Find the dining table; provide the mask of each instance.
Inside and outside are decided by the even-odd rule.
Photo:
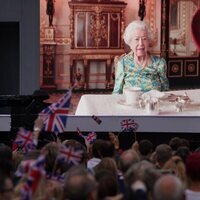
[[[139,132],[143,132],[182,133],[200,133],[200,89],[193,89],[189,90],[172,90],[164,92],[159,92],[157,111],[155,112],[140,106],[139,102],[135,105],[127,105],[124,94],[86,94],[82,95],[80,99],[74,116],[68,120],[68,130],[73,130],[77,125],[81,130],[86,131],[92,130],[97,131],[123,131],[124,129],[123,125],[126,121],[127,124],[132,124],[136,127],[135,131]],[[148,93],[144,93],[140,96],[144,96]],[[181,108],[180,110],[179,104],[181,104]],[[156,95],[153,95],[154,100]]]

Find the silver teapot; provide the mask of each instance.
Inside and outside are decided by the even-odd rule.
[[[143,100],[143,98],[140,98],[139,103],[139,107],[142,109],[144,109],[146,114],[158,114],[159,112],[159,99],[157,98],[152,97],[150,95],[146,96]]]

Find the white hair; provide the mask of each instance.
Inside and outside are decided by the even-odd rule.
[[[152,37],[152,33],[149,27],[146,22],[138,20],[134,20],[136,21],[133,21],[129,24],[128,25],[125,30],[124,35],[123,33],[123,38],[126,44],[130,46],[131,41],[133,37],[133,35],[135,31],[135,30],[142,29],[146,30],[147,32],[148,39],[151,41],[149,42],[151,42],[153,35]]]
[[[153,190],[154,198],[154,199],[159,200],[178,200],[183,199],[184,195],[184,188],[183,184],[179,178],[177,176],[168,174],[169,175],[162,175],[156,182],[154,186],[154,192]]]

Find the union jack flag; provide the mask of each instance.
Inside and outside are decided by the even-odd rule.
[[[86,137],[86,141],[87,141],[91,144],[92,143],[96,140],[97,136],[95,132],[93,131],[94,132],[90,132]]]
[[[34,164],[36,162],[33,160],[24,160],[26,161],[21,161],[20,164],[19,164],[17,169],[15,173],[16,176],[21,177],[26,174],[28,173],[28,172]]]
[[[137,131],[137,130],[139,126],[133,119],[125,119],[121,121],[121,126],[122,132],[133,132]]]
[[[40,113],[40,118],[41,116],[44,122],[44,129],[45,131],[56,132],[64,132],[67,121],[67,115],[69,111],[72,92],[70,89],[67,93],[56,102],[52,104],[46,108]]]
[[[13,144],[13,151],[20,149],[21,149],[23,153],[26,153],[31,150],[36,149],[37,141],[35,140],[34,139],[33,133],[30,131],[23,128],[20,128],[19,132],[18,132],[15,140]]]
[[[60,147],[59,152],[57,157],[57,161],[59,161],[72,165],[76,165],[80,164],[80,162],[83,156],[83,151],[79,149],[77,149],[71,146],[60,145]]]
[[[79,130],[81,129],[77,128],[77,131],[79,135],[83,138],[84,138],[85,142],[86,145],[91,144],[96,140],[97,136],[95,132],[94,131],[89,133],[87,136],[83,135],[83,133]]]
[[[21,194],[22,200],[31,200],[37,188],[42,177],[43,176],[45,176],[44,163],[45,165],[45,157],[46,156],[42,155],[38,157],[38,158],[33,165],[29,170],[27,175],[27,179],[23,185],[21,190]]]

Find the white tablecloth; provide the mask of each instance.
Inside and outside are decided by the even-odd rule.
[[[123,105],[122,103],[124,99],[123,95],[112,94],[108,95],[94,95],[88,94],[82,96],[79,102],[76,110],[75,115],[82,116],[89,116],[93,115],[106,116],[139,116],[154,115],[156,114],[152,114],[146,113],[144,109],[140,109],[137,105],[136,107],[132,106]],[[171,93],[177,95],[182,95],[186,92],[190,99],[191,99],[191,103],[183,108],[183,112],[176,112],[176,110],[175,103],[166,101],[161,102],[158,114],[155,115],[160,116],[200,116],[200,89],[197,89],[193,90],[189,90],[169,91],[165,93]]]

